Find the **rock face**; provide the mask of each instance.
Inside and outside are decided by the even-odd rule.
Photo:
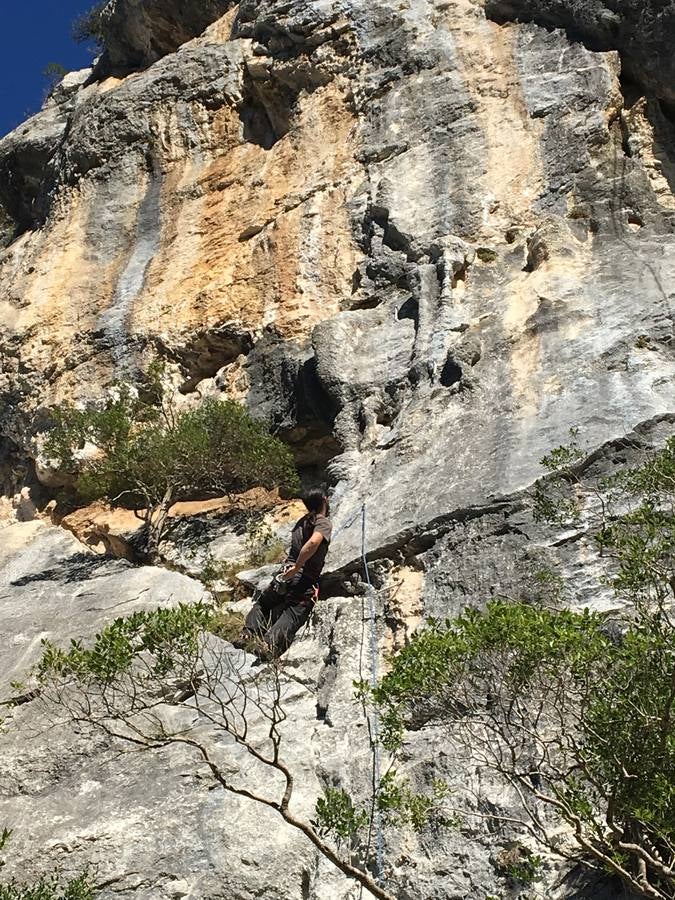
[[[239,399],[290,443],[308,483],[324,478],[333,484],[336,533],[326,584],[331,597],[317,613],[314,631],[289,654],[289,754],[303,784],[298,806],[309,816],[322,783],[340,783],[362,793],[368,780],[368,741],[350,686],[362,671],[362,599],[345,596],[344,579],[361,567],[361,507],[366,504],[365,544],[376,584],[380,652],[401,643],[428,616],[448,616],[495,593],[532,593],[531,568],[548,559],[573,578],[576,600],[604,608],[610,601],[583,566],[583,541],[560,545],[528,518],[526,493],[541,472],[539,459],[577,427],[589,451],[604,447],[606,465],[624,447],[659,445],[674,421],[675,129],[671,113],[673,4],[579,0],[347,0],[329,2],[114,0],[105,10],[106,52],[95,70],[69,77],[39,114],[0,141],[0,273],[0,467],[4,494],[19,496],[53,403],[97,399],[117,378],[135,378],[153,355],[162,356],[187,399],[213,394]],[[186,758],[135,757],[129,766],[83,736],[41,738],[28,750],[24,733],[11,731],[2,812],[16,829],[16,872],[46,846],[46,862],[99,863],[105,898],[130,889],[140,898],[346,898],[354,889],[274,819],[212,791]],[[197,596],[201,586],[189,578],[88,555],[69,537],[30,522],[3,528],[1,626],[12,651],[1,671],[7,681],[28,663],[42,634],[89,635],[147,587],[142,605]],[[514,835],[480,826],[447,835],[387,837],[393,877],[400,898],[485,898],[503,893],[493,859]],[[441,774],[471,791],[480,779],[471,760],[457,761],[439,734],[412,738],[408,766],[416,784]],[[540,896],[601,897],[603,886],[560,887],[560,870],[548,862]],[[202,539],[242,549],[224,524],[220,534],[205,530]],[[508,808],[510,799],[488,784],[489,801]],[[19,725],[31,722],[29,702],[14,714]],[[27,834],[40,809],[41,831]]]
[[[179,574],[151,567],[133,567],[123,560],[100,559],[64,530],[34,521],[3,527],[0,554],[0,602],[2,606],[3,681],[0,690],[0,700],[6,700],[12,694],[10,680],[20,681],[39,656],[41,639],[48,639],[56,643],[66,642],[81,630],[88,635],[107,621],[133,613],[136,609],[153,608],[173,602],[196,602],[205,595],[199,583]]]
[[[177,50],[181,44],[202,33],[206,27],[222,16],[234,5],[232,0],[193,0],[189,3],[163,0],[113,0],[106,8],[102,16],[102,31],[104,36],[105,52],[99,64],[99,73],[109,70],[118,71],[146,67],[164,56]]]
[[[570,37],[583,40],[594,50],[620,50],[625,71],[645,89],[671,104],[675,99],[675,64],[669,51],[675,36],[675,6],[666,0],[624,0],[620,3],[614,0],[487,0],[485,8],[487,13],[498,21],[532,21],[548,27],[566,29]]]

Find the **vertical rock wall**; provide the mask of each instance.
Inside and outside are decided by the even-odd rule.
[[[208,392],[238,398],[292,442],[301,464],[332,481],[338,530],[366,503],[366,545],[377,586],[380,651],[399,646],[427,615],[446,617],[499,591],[531,592],[530,576],[543,559],[571,576],[578,600],[603,609],[610,601],[584,563],[585,543],[561,544],[529,519],[525,494],[540,472],[539,459],[576,427],[609,467],[629,443],[643,451],[663,441],[673,424],[674,138],[667,58],[650,52],[674,35],[662,3],[628,4],[620,16],[609,3],[452,0],[364,0],[174,4],[169,0],[115,0],[106,13],[108,50],[95,70],[68,77],[42,112],[0,142],[0,452],[5,492],[16,491],[52,403],[100,397],[117,377],[135,377],[154,353],[164,357],[189,402]],[[353,888],[275,819],[209,790],[185,756],[112,763],[108,746],[69,736],[28,745],[22,732],[5,744],[8,767],[0,809],[17,827],[16,870],[34,870],[30,832],[51,862],[100,865],[106,898],[130,891],[141,900],[174,897],[299,900],[353,897]],[[362,598],[344,595],[340,579],[360,564],[359,526],[339,530],[330,557],[332,596],[289,656],[289,758],[300,774],[299,809],[309,817],[322,783],[366,792],[369,762],[363,723],[351,700],[351,683],[365,672]],[[5,674],[27,660],[46,628],[43,591],[60,584],[66,634],[96,628],[113,616],[116,571],[75,549],[60,532],[34,533],[32,524],[4,529],[2,617],[12,652]],[[489,897],[504,890],[493,865],[498,849],[521,835],[480,825],[441,835],[387,835],[389,874],[401,898]],[[412,735],[406,767],[416,785],[447,776],[468,806],[477,793],[504,811],[513,802],[436,733]],[[571,888],[548,859],[540,896],[614,897],[612,885]],[[23,728],[32,719],[29,703],[16,716]]]

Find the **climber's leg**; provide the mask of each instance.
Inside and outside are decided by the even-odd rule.
[[[292,592],[288,594],[280,615],[276,617],[263,638],[270,649],[270,656],[278,658],[289,648],[297,632],[309,619],[318,595],[318,587],[310,578],[302,575]]]
[[[261,594],[254,604],[246,619],[244,627],[239,637],[232,643],[236,648],[245,649],[249,643],[257,637],[262,637],[270,628],[283,612],[284,606],[283,599],[273,591],[267,590]]]
[[[272,657],[277,658],[283,654],[290,646],[297,632],[308,619],[311,614],[313,606],[312,600],[304,597],[294,597],[288,602],[278,618],[265,634],[264,639],[269,648]]]

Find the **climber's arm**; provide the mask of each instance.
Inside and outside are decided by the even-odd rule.
[[[323,535],[320,531],[316,530],[302,547],[292,568],[284,574],[284,579],[289,579],[295,576],[312,556],[316,553],[324,539]]]

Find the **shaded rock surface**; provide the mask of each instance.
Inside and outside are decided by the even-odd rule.
[[[289,693],[288,753],[299,774],[298,808],[309,817],[322,783],[339,783],[365,797],[369,762],[365,724],[352,700],[352,682],[368,671],[365,597],[349,578],[361,567],[361,507],[366,504],[365,548],[373,566],[380,652],[400,646],[427,616],[444,617],[499,593],[537,598],[536,570],[548,566],[573,579],[571,601],[606,609],[612,601],[585,560],[585,536],[550,535],[532,522],[526,499],[543,455],[577,428],[600,466],[660,444],[672,428],[675,168],[672,98],[672,5],[592,0],[445,0],[341,2],[117,0],[106,8],[106,55],[97,71],[68,78],[40,113],[0,141],[0,263],[0,471],[6,508],[27,509],[40,436],[55,402],[98,398],[118,378],[135,378],[154,353],[164,358],[187,403],[209,394],[239,399],[290,443],[307,483],[332,483],[335,531],[324,595],[312,628],[291,650],[285,677]],[[58,863],[72,872],[89,860],[98,864],[105,899],[130,890],[143,900],[170,897],[312,900],[352,897],[355,890],[271,815],[220,794],[187,757],[114,756],[112,748],[81,733],[26,737],[34,711],[30,702],[17,707],[3,745],[2,817],[16,830],[12,874]],[[128,608],[199,597],[202,586],[184,576],[93,555],[63,532],[31,521],[0,530],[2,669],[4,686],[34,660],[41,636],[85,637]],[[493,860],[512,835],[480,824],[437,835],[387,834],[392,879],[401,898],[484,898],[502,893]],[[457,785],[463,805],[479,790],[503,810],[513,802],[496,785],[482,784],[475,765],[433,732],[412,734],[406,767],[417,785],[441,774]],[[244,555],[243,529],[214,513],[178,525],[173,563],[198,575],[207,544],[233,560]],[[567,878],[547,859],[541,897],[619,897],[615,886]],[[243,759],[232,766],[248,778]]]
[[[99,72],[110,70],[125,70],[145,67],[155,62],[163,56],[177,50],[179,46],[200,33],[228,10],[233,4],[233,0],[193,0],[189,3],[161,0],[113,0],[104,11],[102,18],[102,30],[105,47],[105,53],[98,67]]]

